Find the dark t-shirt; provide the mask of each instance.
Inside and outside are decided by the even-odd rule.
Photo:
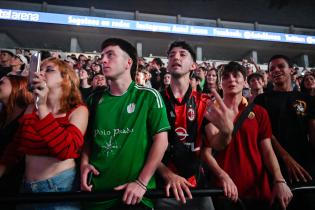
[[[83,99],[86,103],[88,96],[90,96],[90,95],[93,91],[92,86],[88,88],[84,88],[80,87],[80,91]]]
[[[260,105],[267,109],[271,122],[273,135],[275,136],[283,148],[299,163],[315,178],[315,154],[308,137],[308,131],[309,127],[308,123],[310,119],[315,119],[315,106],[314,99],[300,92],[295,91],[285,92],[272,91],[257,96],[253,102]],[[284,174],[286,174],[285,170],[282,170]],[[280,164],[282,164],[280,158],[279,160]]]
[[[0,66],[0,80],[3,76],[7,75],[10,71],[11,73],[12,68],[10,67],[6,67]]]
[[[24,163],[25,162],[21,161],[15,167],[11,168],[9,172],[4,175],[0,180],[0,194],[3,193],[17,193],[19,190],[21,184],[22,178],[24,171]],[[15,119],[7,125],[4,127],[0,128],[0,156],[2,156],[8,144],[13,140],[14,136],[15,135],[19,125],[18,121],[22,114]]]

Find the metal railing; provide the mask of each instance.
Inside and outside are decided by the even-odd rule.
[[[52,203],[56,202],[73,201],[99,201],[112,199],[122,197],[123,192],[119,191],[105,191],[103,192],[60,192],[38,193],[30,193],[8,194],[0,194],[0,204],[10,204],[15,203],[13,204],[30,203],[43,203],[47,202]],[[195,189],[190,191],[194,197],[200,197],[213,196],[224,195],[223,189]],[[166,198],[165,192],[162,190],[148,190],[145,195],[145,197],[153,199],[162,198]]]
[[[0,204],[15,204],[40,203],[50,203],[70,201],[82,201],[86,202],[91,201],[100,201],[118,198],[123,196],[123,191],[112,191],[94,192],[60,192],[38,193],[26,193],[10,194],[0,193]],[[191,190],[192,195],[193,197],[220,196],[224,196],[224,191],[219,188],[213,188],[211,189],[195,189]],[[145,195],[145,197],[153,199],[166,198],[165,190],[148,190]],[[305,186],[303,187],[295,187],[291,188],[292,194],[299,193],[315,193],[315,186]],[[237,204],[239,207],[239,209],[246,210],[246,206],[244,204],[241,199],[238,199]],[[273,209],[280,209],[280,205],[276,203]],[[172,195],[169,197],[173,197]]]

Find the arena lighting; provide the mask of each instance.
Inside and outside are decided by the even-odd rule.
[[[315,45],[315,36],[311,36],[292,34],[268,32],[247,30],[211,27],[194,26],[190,25],[174,24],[154,22],[131,20],[104,18],[88,16],[71,15],[51,13],[29,11],[6,9],[0,9],[0,19],[18,21],[22,21],[42,23],[47,23],[69,25],[84,26],[104,28],[122,29],[129,30],[145,31],[167,33],[181,34],[197,36],[222,37],[227,38],[233,38],[254,40],[282,42]]]

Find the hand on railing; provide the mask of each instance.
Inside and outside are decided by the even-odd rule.
[[[224,195],[231,200],[235,202],[239,201],[238,200],[238,191],[236,186],[232,179],[231,179],[227,173],[222,173],[218,178],[220,179],[220,183],[223,188],[224,192]]]
[[[277,199],[280,205],[281,209],[285,210],[286,208],[289,204],[293,196],[293,195],[290,189],[284,180],[280,180],[282,181],[275,181],[272,192],[272,198],[271,203],[274,203],[275,201],[275,199]]]
[[[128,205],[134,205],[140,203],[147,189],[146,190],[146,186],[142,186],[141,184],[136,181],[128,183],[115,187],[114,189],[118,191],[123,191],[124,189],[124,193],[122,199],[123,202]]]
[[[168,197],[170,197],[170,189],[172,189],[173,194],[176,200],[182,202],[182,203],[186,203],[186,196],[188,199],[192,199],[192,195],[189,188],[194,186],[185,179],[185,178],[180,176],[173,173],[170,173],[165,179],[166,185],[165,189],[167,198]]]
[[[82,191],[86,191],[91,192],[92,190],[93,184],[92,186],[89,182],[91,181],[91,177],[89,178],[88,174],[92,174],[96,176],[99,175],[99,171],[92,165],[91,164],[87,164],[85,165],[81,165],[81,189]]]
[[[3,191],[0,195],[0,204],[7,203],[12,203],[16,204],[25,203],[32,203],[47,202],[51,203],[55,202],[74,201],[82,201],[86,202],[93,201],[101,201],[113,199],[121,198],[123,195],[121,191],[117,191],[109,190],[111,191],[91,192],[60,192],[38,193],[32,193],[10,194],[5,194]],[[194,197],[203,197],[212,196],[223,195],[223,190],[215,188],[216,189],[192,189],[191,192]],[[163,198],[167,197],[164,191],[160,190],[148,190],[145,194],[146,197],[152,199]],[[171,194],[170,197],[174,197]]]

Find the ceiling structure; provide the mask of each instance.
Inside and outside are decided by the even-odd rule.
[[[73,1],[67,0],[44,0],[49,4],[79,7],[94,7],[100,9],[130,11],[132,12],[137,10],[141,12],[146,13],[175,16],[179,14],[186,17],[213,19],[221,18],[222,20],[244,22],[258,22],[263,24],[280,25],[288,26],[289,25],[294,25],[297,27],[315,28],[314,16],[315,1],[311,0],[160,0],[156,1],[144,0],[119,0],[115,1],[109,0],[77,0]],[[42,3],[42,0],[22,0],[25,2]]]
[[[271,55],[282,53],[289,56],[299,62],[301,55],[307,54],[311,65],[315,64],[315,45],[296,44],[223,38],[194,36],[149,32],[131,31],[115,29],[86,27],[60,25],[0,20],[0,33],[6,33],[18,46],[15,47],[50,49],[56,50],[69,51],[71,37],[77,38],[81,49],[89,52],[98,51],[100,45],[103,40],[109,37],[118,37],[127,39],[134,44],[138,42],[142,42],[143,56],[155,55],[160,56],[165,56],[166,48],[172,40],[184,39],[191,43],[194,47],[201,46],[203,50],[203,59],[228,60],[239,60],[247,56],[251,50],[257,51],[259,63],[265,63]],[[313,11],[315,4],[311,1],[300,0],[298,5],[297,1],[289,0],[258,0],[254,1],[244,0],[163,0],[154,2],[137,0],[104,1],[65,1],[57,0],[53,1],[47,0],[47,4],[54,4],[79,7],[89,7],[93,6],[100,9],[106,9],[124,11],[139,11],[153,14],[174,15],[180,14],[181,16],[198,18],[213,19],[219,18],[223,20],[250,22],[255,22],[285,26],[293,25],[296,27],[306,27],[311,29],[315,29],[315,14]],[[42,1],[30,0],[24,0],[23,2],[43,3]],[[303,16],[298,15],[297,13],[303,11]]]

